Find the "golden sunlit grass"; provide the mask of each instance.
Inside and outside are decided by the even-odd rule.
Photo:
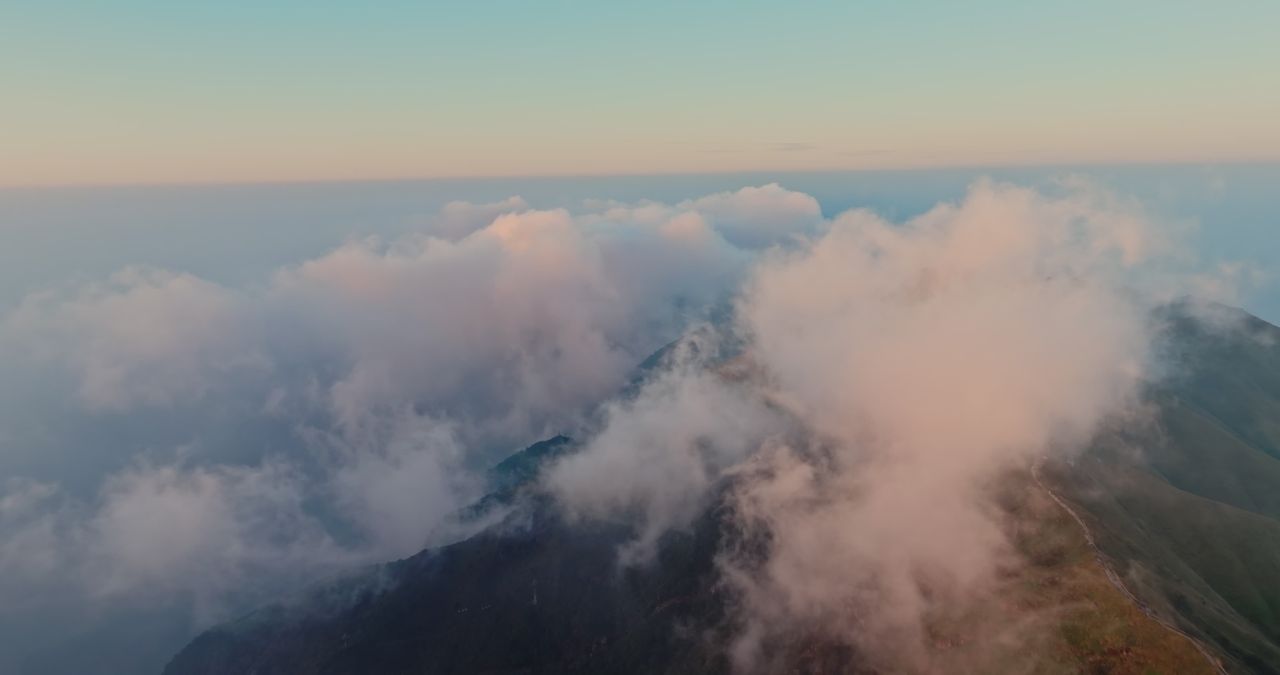
[[[1157,673],[1180,674],[1215,673],[1215,669],[1188,639],[1172,631],[1145,614],[1129,597],[1112,585],[1077,522],[1040,486],[1023,475],[1009,476],[1000,489],[999,506],[1005,511],[1011,539],[1022,563],[1005,569],[993,606],[978,609],[968,628],[978,627],[986,642],[969,650],[997,671],[1037,673],[1074,672],[1145,675]]]

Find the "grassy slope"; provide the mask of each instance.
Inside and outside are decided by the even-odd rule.
[[[1085,512],[1098,543],[1126,578],[1126,584],[1157,612],[1209,643],[1224,656],[1230,671],[1280,674],[1280,329],[1242,315],[1231,332],[1210,332],[1182,318],[1172,322],[1167,352],[1177,365],[1176,375],[1152,393],[1158,408],[1153,424],[1106,438],[1074,464],[1051,467],[1050,475]]]
[[[1003,482],[998,500],[1006,515],[1008,532],[1021,561],[1004,570],[993,598],[951,622],[951,637],[937,641],[944,645],[959,640],[966,644],[939,663],[955,666],[939,668],[939,672],[1108,673],[1118,674],[1213,673],[1213,668],[1191,642],[1154,621],[1110,583],[1078,524],[1039,487],[1023,474]],[[942,630],[939,637],[947,638],[947,630]]]

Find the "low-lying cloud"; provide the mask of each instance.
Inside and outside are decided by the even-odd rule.
[[[29,607],[56,596],[99,605],[188,605],[203,624],[334,570],[409,555],[450,530],[449,515],[482,494],[484,470],[499,458],[542,437],[579,427],[597,405],[618,392],[638,362],[731,299],[759,246],[814,226],[822,218],[812,198],[772,185],[676,205],[605,203],[576,209],[534,210],[519,196],[490,204],[449,203],[422,231],[390,241],[356,239],[317,258],[279,269],[259,284],[230,288],[181,271],[125,267],[107,279],[68,284],[32,294],[0,320],[0,376],[6,381],[0,455],[0,601],[8,608]]]
[[[856,210],[828,220],[813,197],[770,184],[671,204],[595,202],[571,209],[534,210],[519,196],[490,204],[449,203],[424,231],[391,241],[353,240],[320,257],[283,268],[255,286],[225,287],[183,272],[126,267],[107,279],[34,293],[0,321],[0,369],[15,403],[3,420],[0,499],[0,599],[13,617],[55,595],[97,604],[185,604],[201,625],[335,570],[407,555],[451,535],[450,514],[483,494],[483,469],[515,449],[562,431],[574,432],[585,448],[548,474],[547,485],[574,518],[626,518],[636,523],[637,539],[621,554],[626,564],[645,564],[665,532],[687,526],[716,494],[725,494],[743,532],[770,542],[763,559],[723,550],[719,566],[739,605],[734,659],[744,669],[767,667],[770,643],[794,634],[818,635],[863,649],[918,639],[920,609],[946,588],[979,588],[1006,545],[983,505],[983,485],[998,469],[1053,449],[1076,447],[1132,400],[1149,367],[1147,310],[1172,288],[1167,268],[1147,282],[1141,273],[1169,248],[1138,206],[1083,183],[1066,183],[1057,195],[980,181],[965,198],[899,224]],[[663,367],[627,396],[618,397],[640,361],[682,334]]]
[[[1010,550],[987,495],[998,473],[1050,452],[1074,452],[1110,419],[1132,410],[1151,365],[1151,309],[1178,292],[1161,255],[1177,248],[1138,206],[1085,183],[1070,180],[1055,196],[986,181],[975,184],[961,203],[941,205],[902,224],[860,210],[842,214],[800,246],[766,252],[743,287],[730,335],[742,345],[732,376],[701,368],[672,370],[628,402],[613,406],[603,431],[550,475],[548,483],[574,513],[632,514],[640,520],[636,546],[647,551],[664,529],[685,527],[724,485],[739,539],[751,545],[726,545],[719,568],[736,604],[733,662],[742,670],[770,671],[783,646],[804,639],[847,645],[888,669],[926,670],[924,618],[932,608],[958,603],[990,586]],[[1144,277],[1149,265],[1164,272]]]

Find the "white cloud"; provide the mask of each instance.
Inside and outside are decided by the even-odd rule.
[[[1090,185],[1068,182],[1056,198],[1012,186],[979,182],[959,204],[945,204],[900,225],[860,210],[843,214],[806,244],[773,250],[755,269],[738,304],[738,336],[745,346],[732,377],[696,368],[675,369],[642,392],[635,402],[618,404],[583,454],[563,462],[547,481],[571,511],[615,518],[640,513],[637,546],[643,551],[668,527],[684,525],[717,486],[731,485],[730,501],[744,537],[768,546],[724,550],[720,570],[739,595],[741,631],[733,652],[738,667],[768,670],[770,646],[801,634],[847,643],[895,668],[920,666],[893,660],[920,653],[921,617],[932,603],[964,602],[964,592],[981,590],[1007,551],[1001,530],[989,515],[984,488],[1000,470],[1055,448],[1078,448],[1102,423],[1134,402],[1149,361],[1147,313],[1155,299],[1134,282],[1137,267],[1162,250],[1141,210]]]
[[[757,187],[745,187],[735,192],[719,193],[680,203],[679,208],[695,211],[706,217],[727,240],[736,245],[748,248],[763,248],[773,244],[787,242],[799,236],[814,234],[820,229],[823,219],[819,203],[811,195],[786,189],[775,183]]]
[[[0,321],[0,367],[23,381],[38,383],[53,407],[25,421],[28,441],[59,437],[55,427],[114,430],[104,437],[67,437],[79,446],[62,474],[82,476],[75,491],[52,482],[15,484],[5,492],[0,564],[36,586],[39,576],[76,578],[82,592],[103,601],[190,599],[209,615],[231,599],[354,563],[412,554],[443,528],[450,513],[477,495],[479,470],[499,456],[552,433],[578,426],[593,406],[616,393],[637,363],[735,290],[750,260],[698,213],[669,207],[615,205],[585,213],[531,210],[517,197],[489,204],[449,203],[428,231],[391,242],[352,241],[320,257],[281,269],[260,285],[231,289],[184,273],[128,267],[107,280],[34,294]],[[148,435],[148,428],[174,428],[174,435]],[[50,454],[43,473],[58,476]]]
[[[42,440],[61,428],[110,430],[79,453],[93,489],[68,489],[52,469],[40,480],[10,482],[0,494],[0,570],[19,582],[0,583],[0,600],[34,602],[55,579],[74,578],[86,600],[141,602],[187,597],[207,619],[239,598],[254,598],[346,565],[405,556],[444,531],[450,512],[478,496],[480,469],[505,453],[565,429],[584,432],[585,451],[557,465],[547,484],[579,517],[635,519],[637,534],[625,561],[645,561],[664,531],[687,526],[717,490],[729,487],[742,529],[773,543],[762,561],[723,552],[722,571],[743,602],[739,665],[763,664],[762,646],[781,631],[810,630],[855,643],[909,641],[928,595],[921,585],[979,587],[1002,552],[1003,539],[983,510],[981,484],[999,468],[1054,447],[1076,445],[1132,399],[1147,362],[1147,298],[1166,299],[1186,281],[1161,262],[1169,250],[1137,205],[1071,179],[1056,196],[981,181],[959,204],[945,204],[902,224],[856,210],[827,222],[814,198],[770,184],[673,204],[596,202],[581,212],[530,209],[519,197],[490,204],[450,203],[433,230],[392,242],[356,241],[277,273],[259,286],[230,289],[186,274],[129,268],[101,283],[32,295],[0,323],[0,367],[63,396],[20,438]],[[619,392],[638,362],[738,295],[737,322],[719,344],[714,330],[694,331],[669,367],[628,398],[596,407]],[[189,426],[188,450],[152,441],[146,429]],[[883,620],[875,626],[850,614],[870,603]],[[745,349],[727,365],[708,356]]]

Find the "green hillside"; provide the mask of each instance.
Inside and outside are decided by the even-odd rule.
[[[1224,658],[1230,671],[1280,674],[1280,329],[1233,310],[1218,308],[1216,313],[1230,319],[1224,327],[1208,328],[1177,312],[1171,314],[1163,348],[1172,369],[1170,377],[1150,392],[1156,407],[1152,419],[1107,436],[1081,458],[1049,467],[1048,475],[1084,510],[1098,544],[1124,576],[1126,584],[1154,610],[1214,647]]]

